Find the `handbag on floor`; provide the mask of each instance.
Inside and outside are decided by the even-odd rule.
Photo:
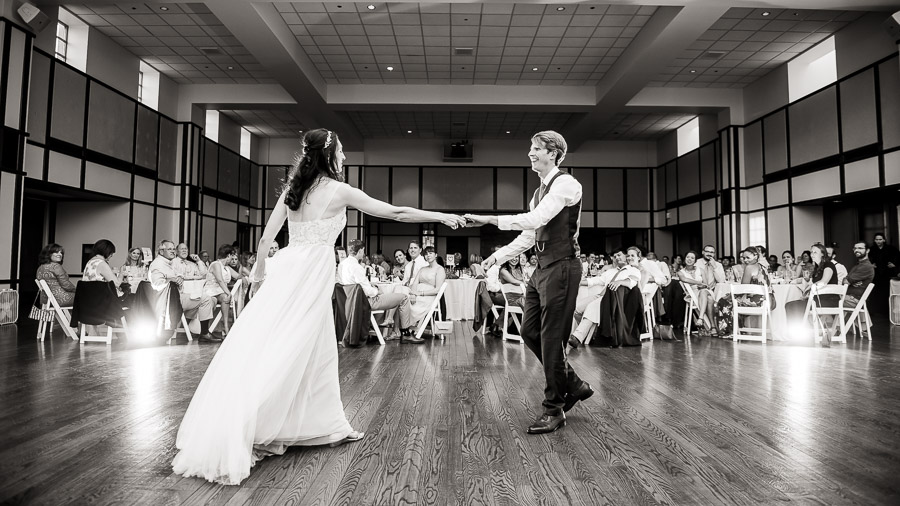
[[[658,324],[653,326],[652,332],[653,336],[653,339],[670,340],[675,340],[673,329],[671,325]]]

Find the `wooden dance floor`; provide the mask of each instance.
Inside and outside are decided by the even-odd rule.
[[[805,344],[740,343],[709,338],[689,343],[659,342],[629,349],[582,348],[570,355],[573,365],[598,393],[569,412],[567,427],[551,435],[529,436],[524,429],[541,411],[543,377],[538,362],[524,346],[474,334],[470,322],[455,322],[454,335],[419,346],[395,343],[340,350],[341,384],[344,404],[352,426],[367,433],[363,441],[336,448],[298,448],[261,462],[241,486],[222,486],[174,475],[170,468],[178,425],[194,390],[219,345],[191,343],[138,347],[122,339],[110,347],[100,344],[79,345],[56,331],[51,339],[39,344],[30,325],[0,327],[0,504],[343,504],[347,505],[450,504],[568,505],[685,504],[898,504],[900,487],[900,364],[900,331],[879,320],[873,342],[857,340],[825,350]]]

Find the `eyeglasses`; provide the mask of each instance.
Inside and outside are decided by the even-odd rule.
[[[703,253],[715,254],[715,250],[704,250]]]

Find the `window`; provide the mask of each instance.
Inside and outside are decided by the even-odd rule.
[[[836,81],[837,77],[834,37],[832,36],[788,62],[789,100],[793,102],[822,88]]]
[[[140,62],[138,80],[138,92],[137,97],[138,101],[155,110],[158,110],[159,91],[160,73],[142,60]]]
[[[215,142],[218,142],[219,124],[219,112],[216,110],[206,110],[206,123],[204,133],[207,138]]]
[[[69,29],[68,25],[60,21],[57,26],[56,39],[56,45],[55,54],[57,58],[64,62],[66,61],[68,49],[68,33]]]
[[[766,244],[766,225],[765,216],[762,212],[757,215],[751,215],[749,218],[749,243],[752,245],[762,245]]]
[[[677,156],[680,156],[693,150],[699,148],[699,117],[695,117],[677,129]]]
[[[241,135],[240,152],[241,156],[249,159],[251,150],[250,148],[251,140],[251,135],[249,131],[245,128],[241,128]]]

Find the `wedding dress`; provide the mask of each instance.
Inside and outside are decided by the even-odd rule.
[[[216,353],[198,387],[184,417],[176,439],[177,454],[172,465],[176,474],[198,477],[228,485],[238,484],[248,476],[253,465],[266,455],[281,454],[291,445],[321,445],[340,441],[354,432],[344,414],[340,393],[337,349],[331,301],[335,280],[334,242],[346,224],[345,211],[331,217],[302,222],[291,220],[300,213],[288,211],[290,243],[266,262],[266,280],[235,322],[227,338]],[[339,184],[329,184],[319,188],[333,195]]]

